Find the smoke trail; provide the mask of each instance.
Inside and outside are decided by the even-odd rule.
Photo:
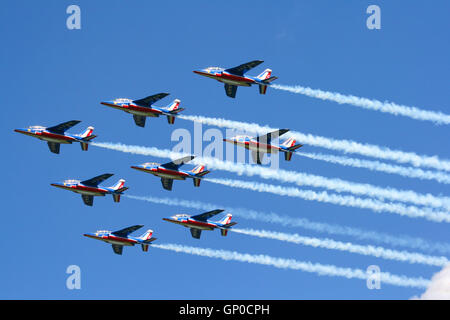
[[[195,164],[205,165],[213,169],[223,170],[241,175],[244,174],[250,177],[256,175],[264,179],[273,179],[284,182],[295,183],[300,186],[309,186],[329,189],[338,192],[349,192],[357,195],[361,195],[378,198],[382,200],[387,199],[405,202],[410,202],[414,204],[439,208],[450,210],[450,199],[446,197],[437,197],[430,194],[423,195],[409,190],[399,190],[392,188],[382,188],[366,184],[354,183],[339,179],[331,179],[320,176],[280,169],[276,170],[259,166],[231,162],[209,157],[198,157],[191,161]],[[167,158],[179,158],[185,155],[180,153],[151,147],[146,147],[120,144],[93,142],[92,145],[99,147],[125,152]]]
[[[332,265],[327,265],[291,259],[277,258],[265,255],[256,255],[244,253],[240,253],[235,251],[218,250],[180,245],[176,244],[153,244],[152,247],[167,250],[201,256],[220,259],[230,261],[230,260],[271,266],[282,269],[301,270],[301,271],[336,277],[342,277],[356,279],[367,280],[368,276],[365,270],[339,267]],[[429,284],[429,280],[422,278],[410,278],[403,275],[396,275],[385,272],[380,272],[380,282],[398,286],[424,288]]]
[[[353,153],[365,156],[394,161],[401,163],[409,163],[416,167],[427,167],[439,170],[450,171],[450,161],[440,159],[436,156],[419,155],[415,153],[389,149],[389,148],[380,146],[360,143],[350,140],[338,140],[294,131],[290,131],[285,135],[295,139],[306,145],[310,145],[338,151],[346,153]],[[264,134],[278,129],[258,125],[254,123],[248,123],[217,118],[212,118],[197,116],[180,115],[179,118],[204,124],[252,132],[259,134]]]
[[[337,156],[324,154],[297,152],[297,155],[311,159],[324,161],[341,165],[368,169],[372,171],[378,171],[393,174],[397,174],[401,176],[412,178],[416,178],[424,180],[434,180],[441,183],[450,184],[450,176],[443,172],[439,172],[424,170],[417,168],[407,167],[392,165],[378,161],[364,160],[342,156]]]
[[[267,213],[245,208],[232,208],[221,205],[174,198],[167,198],[144,196],[122,195],[128,198],[142,201],[146,201],[157,204],[189,208],[208,211],[218,208],[223,208],[237,217],[255,221],[276,224],[286,227],[299,227],[304,229],[327,234],[353,237],[360,240],[366,240],[396,246],[405,247],[444,254],[450,254],[450,244],[445,243],[431,242],[424,239],[399,234],[395,236],[384,233],[327,223],[311,221],[305,218],[300,218],[277,214],[273,212]]]
[[[430,256],[419,253],[403,251],[398,251],[370,245],[360,245],[347,242],[343,242],[330,239],[324,239],[301,236],[297,234],[292,234],[262,230],[232,228],[231,231],[242,234],[263,238],[278,240],[302,245],[342,251],[392,260],[411,263],[415,263],[436,266],[445,266],[449,261],[444,257]]]
[[[382,102],[378,100],[374,100],[350,95],[344,95],[339,93],[326,91],[299,86],[292,86],[273,84],[270,88],[287,91],[294,93],[300,94],[319,99],[337,102],[339,104],[348,104],[366,109],[378,111],[395,115],[399,115],[422,121],[431,121],[440,124],[450,124],[450,115],[448,115],[438,111],[434,111],[422,110],[416,107],[410,106],[400,105],[390,102]]]
[[[420,208],[412,206],[407,206],[397,203],[387,203],[371,199],[358,198],[351,196],[345,196],[333,194],[329,194],[326,192],[315,192],[311,190],[302,190],[297,188],[285,187],[260,183],[228,179],[222,179],[204,178],[205,181],[237,188],[245,189],[260,192],[265,192],[285,196],[301,198],[305,200],[336,204],[343,206],[355,207],[369,209],[375,212],[379,212],[384,211],[414,218],[422,218],[436,222],[450,222],[450,215],[445,212],[439,212],[431,211],[425,208]]]

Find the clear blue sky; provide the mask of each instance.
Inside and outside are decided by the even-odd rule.
[[[448,225],[357,209],[234,189],[204,182],[200,188],[194,188],[191,181],[175,183],[171,193],[162,189],[157,178],[130,169],[130,165],[158,159],[93,148],[83,153],[78,145],[62,146],[60,156],[50,153],[45,143],[13,132],[14,128],[38,124],[48,126],[74,119],[83,120],[72,132],[80,132],[88,125],[94,125],[99,140],[171,149],[170,134],[176,128],[194,129],[191,122],[179,120],[171,127],[165,119],[149,119],[144,129],[135,126],[130,115],[99,105],[100,101],[119,97],[140,98],[159,92],[171,92],[161,105],[179,97],[187,113],[251,122],[337,138],[348,139],[450,159],[448,127],[365,110],[269,89],[267,95],[259,95],[256,88],[239,88],[236,100],[226,97],[222,84],[194,75],[191,70],[212,65],[230,67],[255,59],[266,61],[251,73],[256,75],[267,67],[272,68],[280,84],[296,84],[395,102],[450,113],[448,82],[450,48],[448,15],[450,7],[448,1],[367,1],[226,1],[166,2],[122,1],[3,1],[0,12],[2,119],[3,150],[0,162],[3,168],[2,229],[0,276],[0,298],[31,299],[130,299],[407,299],[423,290],[383,285],[381,290],[368,290],[364,281],[330,277],[239,262],[229,262],[150,248],[146,254],[139,247],[125,248],[123,256],[114,255],[109,245],[83,237],[83,233],[105,228],[114,230],[137,223],[153,229],[160,243],[175,243],[259,254],[364,269],[373,264],[388,272],[430,278],[439,268],[397,262],[249,237],[233,233],[224,239],[218,232],[204,232],[200,241],[192,238],[187,229],[162,221],[162,217],[182,212],[195,214],[199,211],[153,204],[127,199],[116,205],[110,197],[96,198],[93,208],[83,205],[80,196],[50,187],[50,183],[68,178],[89,178],[108,171],[116,174],[107,184],[125,177],[131,195],[174,197],[266,211],[393,234],[405,234],[442,242],[448,241]],[[291,162],[280,161],[281,168],[433,194],[450,194],[446,185],[355,169],[294,157]],[[238,226],[283,231],[321,237],[327,236],[296,228],[288,228],[241,219]],[[371,4],[380,5],[382,13],[382,30],[373,31],[366,29],[366,8]],[[82,274],[82,290],[66,290],[66,267],[72,264],[80,266]],[[72,3],[81,7],[82,30],[67,30],[66,9]],[[210,177],[237,177],[216,170]],[[306,145],[304,151],[329,152]],[[337,237],[333,239],[359,242],[353,238]]]

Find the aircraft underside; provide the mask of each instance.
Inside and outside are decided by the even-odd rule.
[[[52,138],[46,137],[41,137],[43,136],[39,137],[38,138],[44,141],[56,143],[63,144],[72,144],[73,141],[69,140]]]
[[[109,243],[109,244],[125,246],[134,246],[135,244],[136,243],[132,243],[127,241],[120,241],[108,240],[106,239],[102,241],[106,242]]]
[[[164,178],[175,180],[185,180],[186,178],[185,176],[175,175],[168,174],[164,173],[156,172],[150,172],[154,175],[159,177]]]
[[[251,85],[251,83],[247,82],[232,80],[227,79],[223,79],[219,78],[221,79],[216,79],[220,82],[232,85],[239,86],[245,86],[250,87]]]
[[[158,114],[151,112],[144,112],[132,110],[126,109],[124,109],[126,112],[134,115],[149,117],[159,117],[159,114]]]

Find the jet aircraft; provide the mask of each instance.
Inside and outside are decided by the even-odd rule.
[[[192,156],[187,156],[182,158],[172,161],[168,163],[162,164],[150,162],[135,166],[131,166],[131,168],[141,171],[149,173],[161,178],[162,185],[164,189],[168,190],[172,190],[173,180],[184,180],[187,178],[192,178],[195,187],[199,187],[200,185],[201,178],[211,171],[205,170],[205,166],[201,165],[196,166],[193,170],[187,171],[178,169],[184,164],[190,161],[196,157]]]
[[[230,222],[232,218],[232,214],[227,214],[225,217],[218,221],[213,221],[207,220],[210,218],[224,211],[219,209],[192,216],[185,214],[178,214],[173,216],[169,218],[163,218],[163,220],[184,226],[190,229],[191,234],[193,238],[200,239],[202,229],[203,230],[214,230],[215,228],[220,229],[222,236],[226,236],[228,231],[237,222]]]
[[[121,110],[132,114],[135,122],[137,126],[145,127],[146,117],[158,117],[161,115],[167,116],[168,122],[169,124],[173,124],[175,120],[175,116],[185,109],[179,107],[180,103],[180,99],[175,99],[168,107],[159,107],[153,106],[154,103],[163,98],[169,95],[169,93],[161,93],[152,95],[142,99],[136,100],[125,98],[121,98],[111,101],[101,102],[101,104],[107,106]]]
[[[248,62],[233,68],[226,69],[218,67],[209,67],[205,69],[193,71],[194,73],[217,80],[218,81],[224,83],[225,90],[227,97],[235,98],[238,85],[239,86],[245,86],[249,87],[253,84],[258,85],[260,94],[265,94],[270,83],[278,78],[274,76],[271,77],[272,71],[271,69],[267,69],[257,76],[248,76],[244,74],[264,61],[258,60],[253,60],[255,61]]]
[[[120,195],[129,188],[124,186],[125,180],[121,179],[114,185],[110,187],[99,186],[100,183],[109,178],[114,174],[103,174],[96,177],[83,181],[71,179],[63,181],[62,183],[53,183],[50,185],[63,189],[72,191],[76,193],[81,194],[83,202],[89,206],[93,205],[94,196],[104,196],[107,194],[112,194],[114,202],[120,202]]]
[[[298,148],[302,147],[302,144],[295,144],[297,141],[292,138],[290,138],[281,144],[277,145],[271,144],[272,139],[275,139],[289,131],[289,129],[280,129],[273,132],[260,136],[252,137],[245,135],[236,136],[230,139],[222,139],[225,141],[236,145],[245,147],[247,149],[252,151],[252,157],[255,163],[261,164],[265,153],[271,153],[284,152],[285,158],[286,161],[290,161],[293,153]]]
[[[64,132],[82,121],[73,120],[71,121],[65,122],[55,126],[50,127],[36,126],[30,126],[26,128],[16,129],[13,131],[34,137],[47,142],[50,151],[54,153],[59,154],[60,150],[60,144],[71,144],[74,142],[79,142],[83,151],[88,151],[88,142],[97,136],[91,134],[93,133],[94,127],[90,126],[84,132],[80,134],[69,134]]]
[[[143,227],[143,225],[136,225],[113,232],[106,230],[100,230],[93,233],[87,233],[83,236],[103,241],[111,244],[113,249],[114,253],[121,255],[123,250],[123,246],[133,246],[136,244],[140,244],[144,252],[147,252],[150,243],[157,239],[152,237],[153,231],[149,229],[142,236],[136,237],[129,236],[131,233]]]

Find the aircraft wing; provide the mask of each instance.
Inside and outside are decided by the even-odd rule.
[[[201,234],[201,230],[199,229],[194,228],[190,228],[190,231],[193,238],[200,239]]]
[[[237,90],[237,86],[228,84],[225,84],[224,86],[226,93],[226,95],[230,97],[235,98]]]
[[[119,254],[117,255],[122,255],[123,247],[122,245],[112,244],[112,246],[114,253]]]
[[[95,198],[91,195],[82,195],[82,199],[83,201],[86,205],[91,206],[93,205],[93,198]]]
[[[225,71],[226,71],[233,74],[243,76],[243,74],[255,67],[264,62],[265,61],[257,60],[253,60],[255,61],[248,62],[233,68],[226,69]]]
[[[85,185],[96,187],[102,182],[107,179],[111,177],[114,174],[104,174],[97,176],[93,178],[80,182]]]
[[[201,221],[205,221],[210,218],[224,211],[225,210],[219,209],[217,210],[215,210],[203,213],[198,215],[192,216],[190,217],[193,219]]]
[[[172,189],[173,183],[173,179],[165,178],[161,178],[162,185],[164,189],[171,191]]]
[[[144,116],[137,115],[133,115],[133,119],[134,119],[136,125],[141,127],[145,127],[146,119],[146,117]]]
[[[65,122],[55,126],[51,127],[47,127],[46,130],[56,133],[62,134],[67,130],[72,127],[81,122],[82,121],[77,120],[73,120],[71,121]]]
[[[60,150],[60,145],[59,143],[51,142],[47,142],[49,148],[51,152],[56,153],[54,154],[59,154]]]
[[[263,152],[253,151],[251,153],[253,161],[258,164],[262,164],[263,158],[264,158],[264,154]]]
[[[289,131],[289,129],[280,129],[266,134],[264,135],[258,136],[253,139],[255,139],[260,142],[270,144],[272,139],[275,139]]]
[[[159,100],[169,95],[169,93],[161,93],[153,95],[152,95],[142,99],[136,100],[133,101],[133,103],[137,104],[137,105],[145,107],[149,107],[154,103]]]
[[[161,166],[165,167],[165,168],[177,170],[180,166],[190,161],[196,157],[194,156],[185,156],[187,157],[180,158],[172,161],[168,163],[162,164]]]
[[[119,237],[125,237],[129,235],[131,233],[143,227],[143,225],[135,225],[116,231],[110,233]]]

